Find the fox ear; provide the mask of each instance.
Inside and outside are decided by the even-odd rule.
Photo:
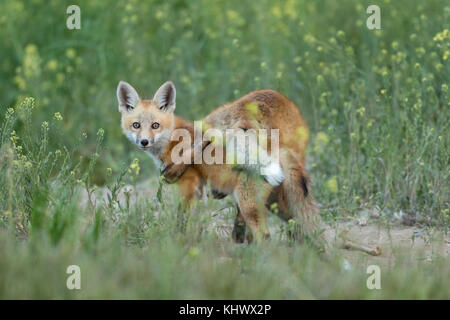
[[[171,81],[167,81],[159,88],[155,94],[153,99],[157,104],[161,111],[173,112],[175,110],[176,90],[174,85]]]
[[[124,81],[120,81],[117,88],[117,97],[119,105],[119,110],[120,112],[125,111],[130,111],[134,109],[136,107],[139,100],[139,97],[135,89],[128,83]]]

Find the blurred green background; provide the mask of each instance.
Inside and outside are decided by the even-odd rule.
[[[449,299],[448,229],[450,225],[449,146],[450,3],[443,0],[392,0],[374,1],[342,0],[256,1],[226,0],[122,1],[0,0],[0,298],[150,298],[309,299],[320,298]],[[192,120],[201,119],[216,107],[256,89],[271,88],[281,92],[298,104],[311,129],[307,166],[323,220],[336,231],[345,223],[355,223],[361,242],[381,240],[380,232],[386,232],[382,257],[353,254],[351,271],[342,269],[343,257],[350,255],[343,249],[323,260],[307,246],[286,242],[287,226],[273,224],[272,239],[261,244],[236,246],[229,236],[218,236],[222,222],[229,230],[236,213],[232,199],[200,203],[182,231],[179,225],[179,198],[172,186],[165,185],[157,194],[158,176],[151,159],[137,151],[121,132],[115,89],[120,79],[130,82],[142,96],[151,97],[164,80],[173,80],[177,88],[177,114]],[[67,290],[65,268],[73,263],[81,266],[82,290]],[[367,264],[382,265],[382,290],[367,290]],[[381,7],[381,30],[368,30],[366,8],[373,3]],[[72,3],[81,7],[81,30],[67,30],[67,8]],[[370,226],[363,228],[358,225],[363,215],[370,216]],[[94,196],[95,190],[109,197]]]
[[[5,110],[30,95],[37,100],[31,125],[37,133],[43,121],[58,122],[58,133],[50,136],[50,146],[65,145],[77,155],[86,156],[95,151],[96,132],[100,127],[105,130],[104,147],[94,172],[94,183],[104,184],[108,167],[116,172],[122,164],[140,158],[143,178],[156,174],[152,162],[136,150],[122,135],[115,93],[119,79],[130,82],[142,96],[151,97],[160,84],[169,79],[177,86],[177,114],[191,120],[200,119],[213,109],[252,90],[266,88],[279,90],[299,105],[312,130],[308,164],[313,179],[315,196],[327,206],[334,207],[338,205],[348,211],[367,205],[376,205],[391,211],[403,210],[414,215],[418,213],[443,222],[448,220],[449,119],[448,79],[449,71],[449,23],[450,7],[446,1],[334,1],[212,1],[207,0],[141,1],[74,1],[81,9],[81,30],[69,30],[66,26],[68,2],[56,0],[2,0],[0,4],[0,117],[4,118]],[[368,30],[366,9],[369,4],[378,4],[381,9],[381,30]],[[25,124],[19,122],[15,129],[19,134]]]

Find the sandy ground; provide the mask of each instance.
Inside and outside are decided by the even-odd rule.
[[[388,266],[395,262],[395,256],[403,251],[417,259],[431,262],[435,257],[442,256],[448,257],[450,252],[450,234],[444,234],[431,228],[426,228],[419,226],[404,226],[400,221],[383,222],[376,218],[355,219],[334,223],[334,225],[326,227],[325,235],[329,242],[340,247],[342,241],[336,236],[344,230],[348,230],[347,236],[353,241],[370,247],[381,246],[383,252],[378,256],[373,256],[353,250],[339,249],[347,260],[351,263],[363,259],[368,263],[375,263]],[[215,230],[218,237],[228,241],[231,234],[234,210],[230,201],[222,200],[212,200],[219,202],[216,208],[210,210],[213,217],[210,228]],[[142,197],[149,199],[155,198],[158,187],[149,180],[141,182],[135,186],[125,186],[119,196],[120,203],[125,201],[124,191],[129,192],[131,202]],[[100,188],[91,199],[98,205],[107,199],[108,189]],[[269,218],[269,226],[272,237],[276,235],[281,223],[277,217]],[[170,189],[177,187],[164,185],[163,197],[172,193]],[[83,192],[82,201],[82,206],[86,206],[88,202],[87,192]]]

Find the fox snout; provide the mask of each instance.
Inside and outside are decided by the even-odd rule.
[[[136,142],[138,146],[138,147],[142,148],[151,147],[153,144],[154,143],[154,139],[152,138],[143,138],[139,139],[139,137]]]

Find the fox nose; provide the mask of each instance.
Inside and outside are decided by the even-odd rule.
[[[140,142],[143,147],[144,145],[144,147],[148,145],[149,141],[146,139],[142,139],[144,140],[140,140],[142,141]]]

